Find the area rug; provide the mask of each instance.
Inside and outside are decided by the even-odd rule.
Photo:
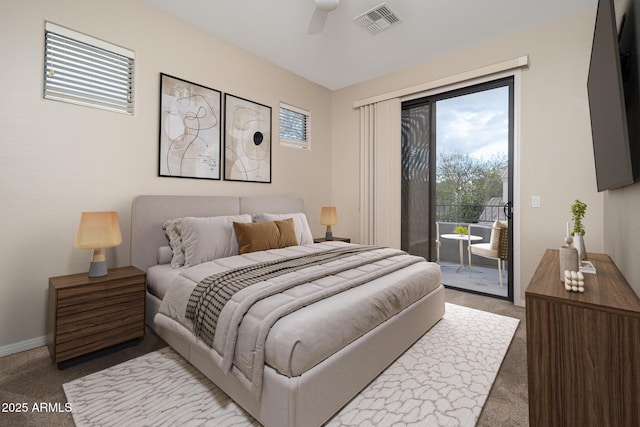
[[[480,414],[519,322],[516,319],[446,303],[446,315],[429,331],[330,420],[326,426],[389,426],[393,425],[420,426],[474,426]],[[230,426],[260,426],[255,420],[177,353],[168,347],[62,385],[70,405],[76,426]]]

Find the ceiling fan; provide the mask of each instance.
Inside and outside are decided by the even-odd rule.
[[[328,13],[336,9],[339,3],[339,0],[315,0],[316,6],[312,15],[311,18],[308,29],[308,34],[311,35],[320,34],[324,27],[326,20],[328,16]]]

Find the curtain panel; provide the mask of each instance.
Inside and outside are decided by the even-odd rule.
[[[361,219],[360,241],[364,244],[372,244],[400,248],[401,241],[401,103],[399,97],[383,101],[360,106],[360,209]]]

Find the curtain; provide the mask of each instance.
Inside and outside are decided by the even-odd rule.
[[[361,230],[360,241],[364,244],[373,244],[399,248],[401,243],[401,104],[399,97],[383,101],[360,106],[360,198]]]

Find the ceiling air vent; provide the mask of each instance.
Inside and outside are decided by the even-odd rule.
[[[402,22],[394,12],[384,3],[354,18],[354,21],[366,30],[372,34],[376,34],[393,26]]]

